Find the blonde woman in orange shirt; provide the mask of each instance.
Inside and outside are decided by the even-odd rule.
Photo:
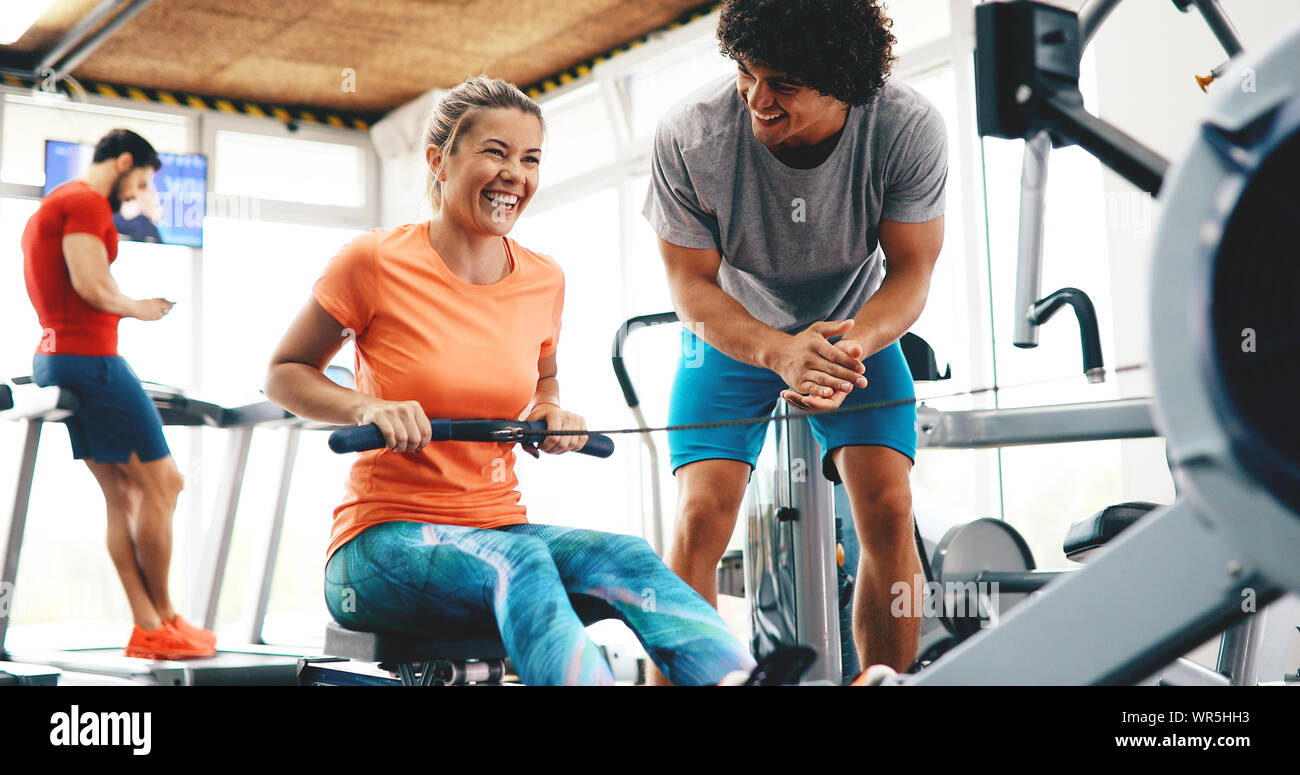
[[[673,574],[640,537],[528,523],[517,487],[512,443],[431,442],[430,416],[544,419],[549,430],[586,430],[584,419],[561,408],[555,368],[565,279],[555,260],[528,250],[506,236],[536,191],[544,127],[540,107],[509,83],[478,76],[458,85],[438,103],[427,124],[425,145],[434,215],[429,222],[371,231],[350,243],[332,260],[274,354],[266,388],[267,396],[299,416],[332,424],[378,425],[388,447],[359,455],[347,482],[345,499],[335,512],[324,585],[331,615],[346,628],[402,632],[498,631],[521,679],[528,684],[611,684],[612,671],[586,633],[574,605],[622,619],[635,632],[658,668],[675,684],[716,684],[732,672],[754,670],[755,661],[706,600]],[[348,338],[356,344],[357,389],[345,389],[326,378],[322,371]],[[580,449],[587,436],[546,436],[539,450],[556,455]]]

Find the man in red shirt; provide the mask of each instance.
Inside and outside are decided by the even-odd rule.
[[[172,518],[183,481],[164,438],[160,418],[132,369],[117,352],[117,326],[123,316],[152,322],[166,315],[174,304],[162,298],[136,300],[121,294],[109,270],[117,255],[117,234],[111,219],[123,203],[144,192],[161,163],[155,149],[137,133],[118,128],[96,144],[92,164],[82,176],[53,190],[27,223],[22,239],[26,286],[43,330],[33,364],[33,376],[38,385],[63,387],[78,397],[79,411],[66,422],[75,458],[84,460],[103,491],[107,508],[107,544],[130,605],[135,626],[125,653],[132,657],[172,659],[211,656],[216,638],[208,631],[191,626],[173,610],[168,593]]]

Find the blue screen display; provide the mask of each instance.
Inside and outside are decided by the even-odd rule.
[[[203,155],[158,153],[163,165],[152,180],[157,193],[147,212],[140,213],[130,202],[123,206],[126,212],[113,216],[122,238],[194,247],[202,247],[202,227],[206,206],[207,160]],[[44,195],[48,195],[54,188],[81,175],[93,159],[93,145],[46,140]]]

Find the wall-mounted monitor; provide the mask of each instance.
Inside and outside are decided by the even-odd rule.
[[[147,200],[126,202],[113,219],[121,237],[128,240],[201,247],[203,218],[206,210],[207,158],[203,155],[158,153],[163,165],[153,178],[153,194]],[[82,174],[92,161],[94,146],[89,144],[47,140],[45,150],[45,179],[44,194]]]

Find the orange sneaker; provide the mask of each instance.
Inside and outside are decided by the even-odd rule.
[[[212,631],[194,626],[184,619],[181,615],[177,614],[170,624],[182,634],[196,642],[211,647],[215,646],[217,638]]]
[[[202,658],[213,656],[216,650],[211,647],[191,640],[167,623],[155,630],[147,631],[135,626],[125,651],[127,657],[172,660]]]

